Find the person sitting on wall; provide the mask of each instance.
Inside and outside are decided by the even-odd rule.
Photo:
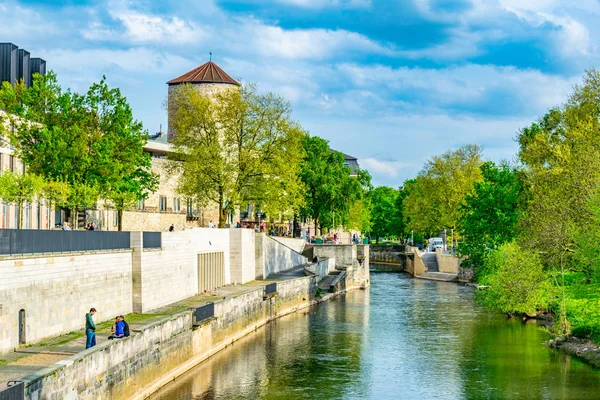
[[[121,316],[117,316],[115,319],[115,325],[111,328],[111,332],[114,332],[107,338],[110,339],[116,339],[121,338],[125,336],[124,331],[124,323],[121,319]]]
[[[174,229],[174,224],[170,224],[172,225],[169,227],[169,232],[173,232],[175,228]]]
[[[319,261],[318,256],[315,255],[313,258],[312,262],[314,263],[318,263]]]
[[[123,324],[123,332],[125,337],[129,337],[130,335],[130,329],[128,324],[125,320],[124,316],[122,315],[119,316]]]

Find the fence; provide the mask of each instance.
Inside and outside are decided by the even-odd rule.
[[[130,232],[81,231],[35,230],[11,229],[4,229],[0,231],[0,255],[38,254],[45,253],[77,252],[92,251],[130,249]]]
[[[162,233],[160,232],[143,232],[143,248],[145,249],[156,248],[161,248],[162,246]]]
[[[12,381],[8,384],[14,383],[14,384],[3,389],[0,389],[0,400],[21,400],[25,399],[24,382],[16,382]]]

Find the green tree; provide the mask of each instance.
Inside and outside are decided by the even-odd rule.
[[[588,202],[588,209],[591,214],[591,218],[587,224],[576,227],[573,234],[574,245],[574,256],[575,262],[574,269],[584,273],[587,283],[595,281],[600,283],[600,191],[597,190]]]
[[[597,137],[600,126],[600,72],[593,69],[587,71],[582,84],[575,87],[574,91],[564,105],[551,110],[537,122],[522,130],[517,137],[520,146],[519,157],[525,167],[529,189],[527,213],[523,221],[523,244],[546,253],[545,262],[552,268],[562,268],[564,262],[570,267],[573,251],[573,237],[576,227],[588,225],[592,217],[587,204],[600,183],[600,142]]]
[[[515,242],[503,244],[497,249],[490,252],[485,258],[484,267],[487,272],[481,279],[481,284],[489,286],[485,289],[477,292],[477,298],[482,304],[491,309],[495,309],[511,315],[516,313],[520,314],[535,315],[538,310],[545,309],[549,304],[552,289],[542,265],[540,255],[529,250],[520,248]]]
[[[16,206],[18,211],[17,226],[18,230],[22,228],[22,216],[24,203],[31,202],[40,194],[44,184],[44,180],[40,176],[30,173],[22,174],[6,171],[0,174],[0,196],[3,200]]]
[[[419,232],[437,232],[444,228],[452,228],[456,230],[460,213],[460,208],[466,196],[473,192],[473,185],[482,180],[480,167],[482,163],[481,156],[481,148],[476,145],[466,145],[455,151],[450,151],[439,156],[435,156],[428,160],[414,182],[410,184],[410,190],[403,202],[404,214],[407,224],[407,228]]]
[[[370,201],[372,205],[372,226],[371,233],[375,238],[376,242],[378,242],[379,238],[393,236],[399,234],[394,229],[393,223],[397,208],[396,207],[396,203],[398,196],[398,191],[390,187],[384,186],[379,186],[372,190],[369,194]]]
[[[517,238],[517,227],[519,219],[522,215],[521,198],[523,186],[521,178],[517,170],[504,163],[497,165],[491,162],[486,162],[481,167],[483,181],[474,183],[474,192],[466,196],[464,204],[461,208],[461,215],[458,226],[462,236],[462,241],[459,247],[459,253],[465,257],[463,264],[473,266],[475,278],[479,277],[486,253],[490,250],[496,249],[501,245]]]
[[[212,201],[219,206],[219,226],[224,228],[227,217],[236,206],[252,203],[273,215],[288,212],[292,213],[300,207],[302,187],[299,177],[302,149],[301,142],[304,132],[298,124],[291,120],[289,103],[282,98],[271,93],[264,95],[258,94],[255,85],[243,85],[240,90],[232,89],[218,93],[211,97],[204,95],[191,85],[182,85],[173,90],[170,102],[172,124],[175,130],[173,161],[169,170],[180,173],[179,188],[180,193],[202,204]]]
[[[306,156],[301,165],[300,177],[306,189],[305,192],[304,205],[301,212],[303,216],[309,216],[314,221],[316,234],[318,227],[333,226],[335,217],[335,225],[347,225],[350,220],[350,209],[355,202],[362,199],[366,188],[370,187],[370,175],[365,171],[357,171],[357,177],[350,176],[350,169],[344,165],[344,159],[343,154],[330,149],[327,141],[319,137],[306,135],[303,139],[303,145]]]
[[[62,181],[72,186],[69,196],[75,197],[67,200],[73,211],[91,204],[96,204],[98,195],[111,200],[114,196],[140,199],[156,188],[158,177],[150,171],[151,157],[142,150],[147,140],[147,133],[140,122],[134,120],[131,108],[119,89],[108,87],[105,76],[99,83],[92,84],[86,95],[61,90],[54,73],[50,72],[44,76],[36,75],[32,86],[24,91],[6,84],[1,89],[0,98],[10,98],[13,105],[19,103],[23,105],[20,109],[13,106],[15,114],[10,117],[19,121],[15,134],[10,137],[17,154],[32,172],[53,181]],[[131,202],[117,201],[113,204],[129,206]],[[95,194],[96,199],[88,198]]]

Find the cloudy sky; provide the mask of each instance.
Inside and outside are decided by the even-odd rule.
[[[49,69],[55,70],[62,85],[80,92],[106,74],[110,84],[121,88],[134,108],[135,115],[151,133],[166,127],[167,117],[162,105],[167,93],[166,82],[207,61],[211,50],[215,62],[236,79],[257,82],[262,90],[282,94],[293,104],[295,118],[312,133],[330,140],[332,147],[356,157],[373,174],[375,184],[397,186],[417,173],[428,157],[470,143],[481,144],[490,160],[511,159],[516,151],[514,137],[518,129],[532,122],[550,107],[561,103],[587,68],[599,66],[600,2],[596,0],[240,0],[106,1],[7,1],[0,2],[0,40],[14,43],[47,61]]]

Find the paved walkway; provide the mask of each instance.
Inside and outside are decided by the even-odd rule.
[[[85,334],[83,329],[78,331],[63,335],[5,354],[0,354],[0,388],[5,387],[8,381],[20,379],[72,356],[85,349]],[[254,281],[241,285],[222,287],[213,292],[192,297],[152,311],[146,314],[129,314],[124,316],[130,326],[131,334],[135,335],[141,328],[151,323],[161,320],[188,309],[198,307],[225,297],[237,296],[272,282],[292,279],[304,276],[303,267],[300,267],[274,276],[268,280]],[[107,341],[114,320],[97,323],[97,344]],[[82,326],[86,317],[82,315]]]

